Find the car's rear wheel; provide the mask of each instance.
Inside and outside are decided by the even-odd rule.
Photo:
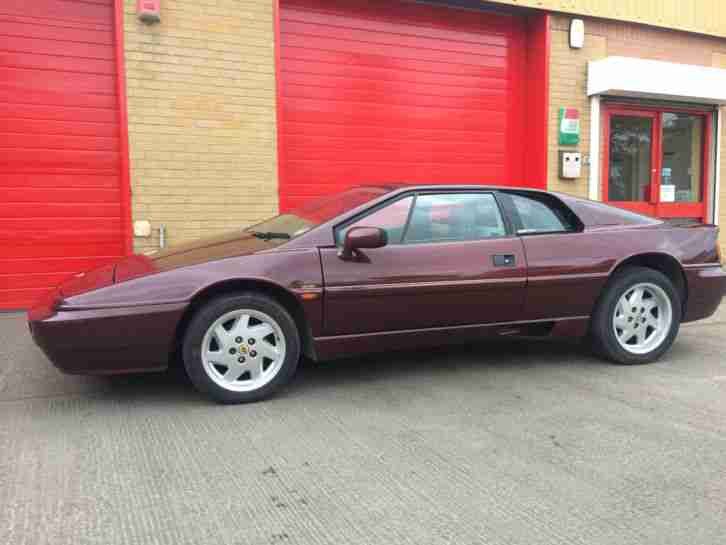
[[[597,351],[609,359],[622,364],[637,364],[655,361],[670,348],[679,330],[681,315],[681,300],[677,290],[666,276],[656,270],[640,267],[629,267],[619,272],[608,284],[592,318],[592,335]]]
[[[285,308],[271,298],[253,293],[229,296],[213,300],[203,307],[193,318],[188,327],[183,343],[183,357],[186,370],[196,388],[221,403],[241,403],[259,400],[271,395],[291,378],[297,367],[300,354],[300,340],[296,324]]]

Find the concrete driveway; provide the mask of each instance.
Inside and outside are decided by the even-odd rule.
[[[56,371],[32,344],[22,315],[0,315],[0,544],[335,544],[632,544],[721,544],[726,538],[726,311],[714,320],[684,327],[672,351],[659,364],[625,368],[604,363],[571,346],[521,342],[389,355],[304,367],[283,395],[259,404],[227,407],[211,404],[196,394],[179,373],[108,378],[67,377]]]

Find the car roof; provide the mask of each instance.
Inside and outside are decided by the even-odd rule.
[[[374,187],[384,189],[391,192],[418,190],[479,190],[502,191],[508,191],[517,192],[521,191],[541,193],[552,193],[546,191],[529,187],[509,186],[485,184],[463,183],[446,183],[394,182],[388,183],[364,184],[356,187]]]

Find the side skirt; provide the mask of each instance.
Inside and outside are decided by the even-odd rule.
[[[495,337],[577,338],[587,335],[590,316],[578,316],[548,320],[453,326],[421,329],[321,337],[314,338],[317,360],[322,361],[362,354],[380,352],[391,350],[402,350],[462,343]]]

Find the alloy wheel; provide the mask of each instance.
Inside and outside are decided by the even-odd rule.
[[[663,289],[654,283],[639,283],[627,289],[619,299],[612,317],[612,325],[615,336],[620,346],[629,353],[641,355],[646,354],[656,349],[661,345],[668,335],[672,325],[673,315],[671,300]]]
[[[241,309],[226,313],[213,322],[207,330],[202,340],[201,355],[204,370],[211,380],[224,389],[239,392],[247,392],[257,390],[272,381],[282,368],[286,353],[285,339],[279,324],[268,315],[260,311],[251,309]]]

